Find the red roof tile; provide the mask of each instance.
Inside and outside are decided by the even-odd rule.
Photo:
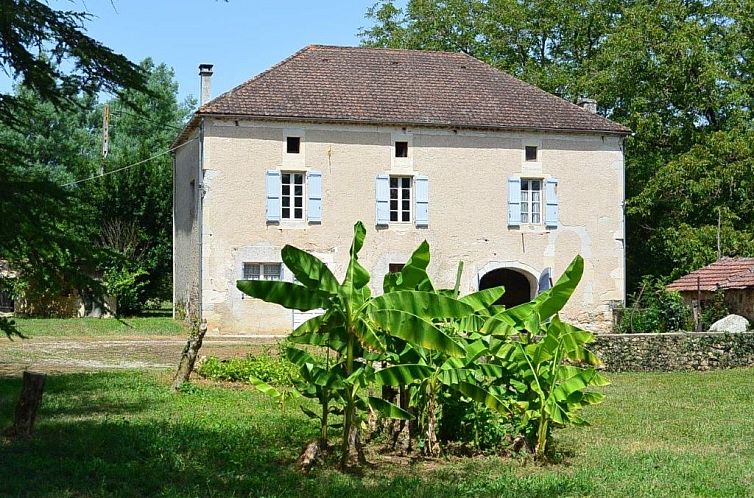
[[[667,286],[667,290],[684,291],[715,291],[719,289],[740,289],[754,286],[754,258],[724,258],[675,280]]]
[[[521,129],[629,134],[629,129],[521,81],[466,54],[409,50],[323,46],[311,45],[255,77],[200,107],[197,115],[223,115],[267,119],[311,120],[317,121],[469,128]]]

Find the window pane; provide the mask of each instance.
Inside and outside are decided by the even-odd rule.
[[[521,183],[521,188],[522,192],[528,190],[528,180],[523,180],[522,178]]]
[[[397,210],[398,208],[398,201],[396,200],[391,200],[390,203],[390,209],[393,210]]]
[[[290,195],[290,185],[288,184],[283,184],[282,187],[282,194],[283,196],[287,196]]]
[[[285,207],[289,207],[290,205],[290,197],[286,196],[282,197],[282,206]]]
[[[402,214],[402,221],[405,222],[409,222],[410,220],[410,213],[406,211],[405,210]]]
[[[390,191],[390,198],[393,199],[397,199],[398,197],[398,189],[396,188],[391,188]]]
[[[264,264],[264,276],[265,280],[280,280],[281,266],[280,264]]]
[[[249,263],[243,263],[243,279],[250,280],[259,279],[260,273],[260,268],[259,264]]]
[[[407,177],[405,177],[401,179],[402,181],[402,187],[405,188],[410,188],[410,181],[411,179]]]
[[[402,209],[405,211],[409,211],[410,209],[410,201],[408,200],[403,200],[402,203]]]
[[[540,214],[536,213],[533,213],[532,216],[532,223],[535,224],[539,224],[540,222]]]
[[[290,208],[286,207],[285,207],[283,208],[282,209],[282,218],[289,219],[290,219]]]
[[[523,224],[529,223],[529,217],[528,213],[521,212],[521,223],[525,223]]]
[[[303,184],[303,175],[301,174],[295,174],[294,177],[294,181],[296,185],[300,185]]]
[[[298,207],[297,208],[303,207],[303,201],[302,197],[295,197],[294,200],[294,207]]]
[[[397,222],[398,220],[398,215],[397,211],[391,211],[390,214],[390,221]]]
[[[295,219],[302,219],[303,217],[303,210],[300,208],[295,208]]]
[[[395,141],[395,157],[403,158],[408,157],[408,142],[404,141]]]
[[[537,191],[541,190],[541,181],[537,180],[532,180],[531,183],[531,190],[533,190]]]
[[[533,191],[532,194],[532,202],[535,203],[539,203],[540,197],[540,192],[538,191]]]
[[[294,195],[299,196],[303,195],[303,186],[299,185],[296,185],[294,188]]]
[[[394,177],[391,177],[390,180],[390,187],[392,188],[396,188],[398,185],[398,178]]]
[[[285,184],[290,184],[290,174],[285,173],[283,174],[282,175],[282,183]]]
[[[521,194],[521,202],[523,203],[528,202],[529,197],[528,195],[528,191],[522,191]]]
[[[535,146],[526,146],[525,149],[525,153],[526,161],[536,161],[537,159],[537,147]]]

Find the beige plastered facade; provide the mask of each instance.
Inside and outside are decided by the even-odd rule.
[[[566,318],[597,331],[607,331],[611,322],[611,307],[624,300],[623,137],[605,134],[386,127],[362,125],[231,120],[206,117],[175,155],[174,216],[175,303],[178,316],[199,309],[211,332],[223,334],[286,334],[293,326],[292,311],[244,296],[236,287],[244,262],[280,262],[280,249],[288,243],[320,256],[340,280],[345,272],[354,223],[361,220],[367,228],[367,239],[359,258],[372,275],[371,290],[378,294],[390,263],[403,263],[424,239],[430,243],[432,259],[429,272],[437,286],[453,287],[459,261],[463,261],[462,292],[477,291],[481,276],[498,268],[510,268],[523,274],[534,284],[548,266],[556,279],[578,253],[586,259],[583,279],[563,313]],[[272,169],[287,171],[318,170],[322,175],[322,223],[267,223],[265,171]],[[375,178],[379,174],[426,175],[429,179],[429,227],[420,229],[409,223],[376,227]],[[507,181],[509,177],[558,178],[559,226],[551,230],[539,225],[508,226]],[[302,136],[300,155],[285,153],[286,136]],[[394,140],[409,141],[409,158],[394,158]],[[538,161],[528,163],[523,152],[526,145],[538,146]],[[292,280],[292,274],[284,269],[283,279]]]

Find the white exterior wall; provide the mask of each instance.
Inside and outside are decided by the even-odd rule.
[[[242,276],[242,262],[280,262],[280,250],[286,243],[313,252],[329,262],[337,278],[344,277],[354,222],[362,220],[367,228],[367,239],[359,258],[372,275],[372,291],[380,294],[382,281],[390,263],[403,263],[424,239],[430,243],[432,259],[429,272],[437,286],[452,287],[459,260],[465,263],[462,292],[476,291],[480,274],[501,266],[528,270],[535,279],[545,267],[551,267],[556,280],[575,255],[580,254],[586,259],[584,278],[564,313],[567,318],[597,330],[610,326],[610,302],[624,300],[623,199],[623,167],[622,138],[610,135],[567,134],[396,128],[369,126],[259,122],[209,121],[205,127],[202,262],[202,311],[211,331],[226,333],[271,334],[290,332],[292,312],[245,296],[234,285]],[[322,225],[294,224],[267,225],[265,214],[265,171],[269,169],[294,170],[316,169],[323,174]],[[411,226],[375,227],[375,176],[385,174],[421,174],[429,176],[429,228],[421,229]],[[560,225],[556,230],[529,226],[507,227],[507,178],[513,175],[559,178]],[[285,154],[285,136],[288,129],[303,130],[302,155],[292,160]],[[393,158],[392,141],[408,135],[411,155],[407,160]],[[539,145],[539,162],[525,163],[523,145]]]
[[[201,149],[197,131],[187,140],[191,140],[175,152],[173,182],[173,245],[174,249],[173,268],[173,294],[174,316],[182,318],[189,314],[189,310],[198,310],[199,292],[200,257],[199,246],[200,241],[197,214],[198,203],[200,199],[199,159]]]

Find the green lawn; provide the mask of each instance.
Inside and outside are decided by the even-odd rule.
[[[54,336],[89,336],[94,337],[117,336],[171,336],[184,334],[184,326],[179,322],[167,317],[139,317],[119,319],[111,318],[106,319],[86,318],[57,319],[51,318],[15,318],[16,327],[23,335],[31,337]]]
[[[36,438],[28,442],[0,443],[0,496],[339,496],[400,497],[473,496],[548,497],[553,496],[635,497],[754,496],[754,405],[753,371],[744,369],[704,373],[612,374],[606,402],[585,411],[593,426],[559,431],[558,448],[564,455],[563,463],[541,466],[524,461],[490,458],[404,464],[384,462],[360,476],[346,475],[330,470],[317,470],[303,477],[290,466],[305,442],[316,435],[316,426],[291,406],[284,414],[266,398],[248,389],[233,389],[202,385],[174,397],[167,389],[169,374],[136,372],[62,375],[49,378]],[[19,384],[18,379],[0,379],[0,427],[6,427]]]

